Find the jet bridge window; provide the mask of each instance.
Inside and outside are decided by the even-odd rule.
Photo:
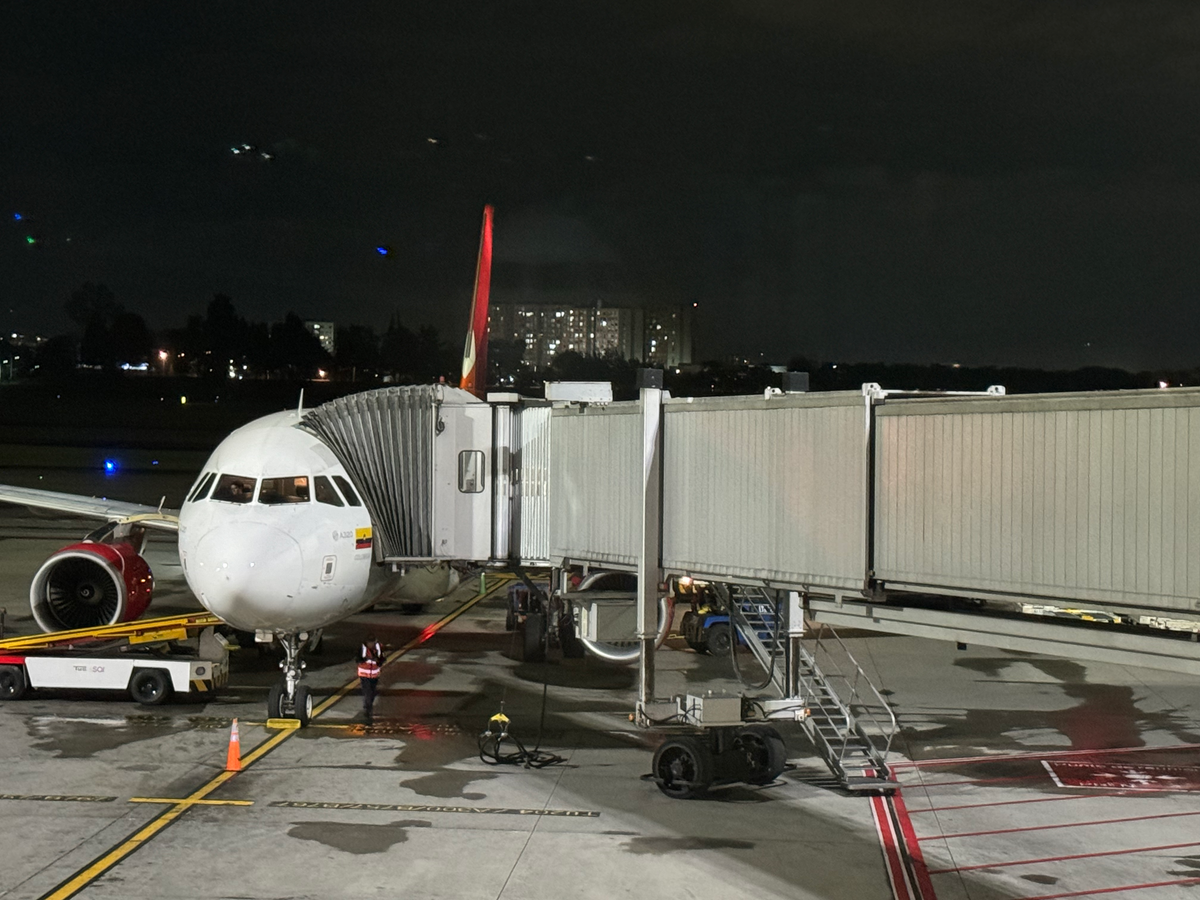
[[[309,492],[309,476],[290,476],[277,478],[264,478],[259,494],[259,502],[267,505],[298,503],[307,503],[310,497]]]
[[[332,475],[333,479],[345,498],[348,505],[352,507],[358,507],[362,505],[357,495],[346,478],[340,475]]]
[[[484,452],[477,450],[464,450],[459,453],[458,468],[458,487],[460,492],[469,493],[476,493],[484,491]]]
[[[344,505],[342,500],[338,495],[332,484],[326,476],[316,476],[314,479],[314,490],[315,498],[317,502],[339,507]]]
[[[252,477],[233,475],[221,475],[211,498],[213,500],[240,503],[247,503],[251,501],[254,492],[256,481]]]
[[[195,502],[207,495],[216,477],[216,472],[207,472],[198,481],[192,492],[186,499],[190,502]]]

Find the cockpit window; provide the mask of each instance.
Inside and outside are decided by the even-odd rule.
[[[357,507],[362,505],[360,501],[347,479],[339,475],[332,475],[333,479],[345,498],[348,505],[353,507]]]
[[[221,475],[212,496],[212,500],[240,503],[247,503],[251,501],[255,486],[255,479],[251,477],[234,475]]]
[[[206,496],[216,477],[215,471],[202,474],[192,492],[187,498],[188,502],[194,502]]]
[[[342,500],[326,476],[316,476],[314,479],[314,488],[315,498],[317,502],[339,507],[344,505]]]
[[[265,504],[307,503],[310,497],[308,476],[292,476],[277,478],[264,478],[259,493],[259,502]]]

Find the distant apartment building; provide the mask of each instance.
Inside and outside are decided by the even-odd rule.
[[[620,257],[580,218],[544,212],[528,212],[497,221],[489,325],[490,337],[522,343],[525,366],[544,368],[561,352],[574,351],[586,356],[614,356],[657,366],[681,365],[691,361],[692,336],[690,308],[658,308],[633,289]]]
[[[649,366],[670,367],[692,362],[691,309],[683,307],[649,308],[560,306],[548,304],[514,304],[498,303],[491,306],[489,320],[490,338],[514,341],[524,346],[524,364],[534,368],[545,368],[561,351],[574,351],[586,356],[613,356],[629,360],[638,360]]]
[[[326,321],[305,321],[305,325],[314,336],[317,337],[322,347],[332,356],[335,354],[335,323]]]

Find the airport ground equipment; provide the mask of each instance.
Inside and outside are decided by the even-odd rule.
[[[0,699],[17,700],[31,689],[123,691],[143,705],[157,705],[178,694],[193,697],[211,696],[229,678],[226,646],[215,636],[214,628],[221,620],[207,613],[167,617],[102,627],[15,637],[0,641]],[[183,641],[196,645],[185,655],[167,650],[178,648]]]

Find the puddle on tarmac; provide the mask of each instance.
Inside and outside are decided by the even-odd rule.
[[[1193,856],[1175,858],[1174,864],[1185,868],[1174,870],[1168,870],[1168,874],[1173,876],[1190,878],[1195,877],[1200,877],[1200,857]]]
[[[1057,884],[1059,880],[1056,876],[1031,874],[1019,876],[1024,880],[1034,883],[1044,885],[1050,885]]]
[[[694,837],[670,838],[666,837],[636,837],[622,845],[622,849],[636,855],[661,855],[678,852],[728,850],[733,849],[749,850],[756,848],[756,843],[742,840]]]
[[[927,758],[952,752],[956,755],[1042,750],[1054,751],[1145,747],[1144,733],[1155,731],[1167,732],[1183,743],[1200,743],[1200,736],[1187,716],[1175,710],[1144,711],[1136,705],[1146,697],[1136,695],[1134,687],[1126,685],[1091,684],[1085,681],[1086,668],[1077,662],[1026,657],[962,659],[954,664],[986,675],[1003,685],[1002,673],[1009,666],[1028,664],[1058,681],[1045,683],[1047,688],[1061,690],[1064,697],[1078,701],[1074,706],[1053,710],[1009,709],[969,709],[963,714],[925,715],[920,728],[902,729],[915,758]],[[1066,737],[1066,746],[1059,738]]]
[[[637,685],[637,666],[623,666],[602,664],[594,660],[577,660],[552,661],[545,663],[521,663],[513,669],[513,673],[518,679],[538,685],[546,684],[552,687],[566,687],[597,691],[631,690]]]
[[[426,775],[401,781],[400,785],[422,796],[444,799],[482,800],[488,797],[486,793],[464,790],[468,784],[495,779],[497,774],[450,770],[443,770]]]
[[[27,724],[29,737],[34,740],[33,749],[53,753],[60,759],[87,759],[98,753],[140,742],[180,733],[191,729],[186,722],[167,719],[150,723],[122,718],[105,719],[83,718],[58,718],[38,716],[29,720]]]
[[[431,822],[424,820],[401,820],[382,825],[325,821],[295,822],[288,832],[289,836],[302,840],[314,841],[344,852],[356,854],[367,854],[384,852],[393,846],[407,841],[409,828],[431,828]]]
[[[419,660],[412,660],[402,659],[389,665],[387,672],[387,684],[403,684],[422,685],[427,683],[443,671],[443,666]]]

